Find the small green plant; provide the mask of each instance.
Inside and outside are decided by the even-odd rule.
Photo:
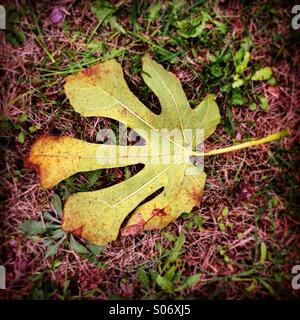
[[[32,220],[25,220],[19,225],[19,229],[23,232],[25,236],[35,237],[36,236],[44,236],[44,244],[46,249],[45,254],[45,259],[55,256],[57,252],[60,247],[65,247],[69,248],[78,254],[88,258],[93,258],[93,256],[97,256],[101,253],[104,248],[103,246],[99,246],[88,242],[89,241],[77,241],[73,235],[65,232],[61,227],[62,210],[62,206],[60,198],[56,195],[53,197],[52,204],[54,209],[54,213],[46,212],[42,213],[42,221]]]
[[[147,270],[140,268],[137,274],[137,276],[143,289],[148,290],[155,285],[158,289],[157,294],[157,298],[175,297],[183,294],[183,291],[193,286],[199,281],[201,274],[198,273],[187,277],[183,275],[184,266],[181,257],[184,251],[185,236],[184,233],[180,233],[177,237],[170,233],[164,232],[163,236],[172,246],[167,248],[162,245],[160,241],[156,241],[156,249],[159,255],[157,259],[157,267],[155,271]]]
[[[122,4],[122,0],[118,3],[120,4],[114,5],[107,1],[101,0],[97,0],[93,2],[92,11],[95,15],[98,21],[98,23],[95,29],[93,30],[88,39],[88,43],[92,40],[97,31],[101,25],[102,24],[107,25],[109,24],[111,28],[112,28],[123,34],[127,34],[123,27],[117,20],[117,18],[115,14],[118,9],[118,7]]]
[[[203,226],[204,222],[203,218],[199,215],[192,212],[185,212],[181,214],[181,218],[185,219],[186,221],[185,225],[184,225],[187,230],[190,230],[194,228],[198,229],[200,231],[204,231],[204,227]]]
[[[6,28],[5,35],[8,42],[15,46],[21,45],[26,39],[24,31],[21,28],[21,21],[22,15],[23,17],[25,13],[23,8],[21,7],[17,10],[16,6],[13,4],[9,4],[5,6],[6,12]]]
[[[233,48],[224,49],[208,55],[208,59],[211,63],[209,66],[210,73],[215,79],[220,81],[221,91],[228,94],[230,97],[229,101],[232,106],[239,106],[248,105],[251,110],[255,110],[258,103],[263,110],[267,111],[269,107],[268,100],[264,95],[256,95],[252,93],[251,84],[252,82],[268,81],[270,85],[275,85],[276,81],[272,74],[272,69],[268,66],[263,67],[255,71],[253,65],[250,65],[251,61],[251,53],[252,41],[250,37],[246,37],[241,43],[239,49],[235,52]]]

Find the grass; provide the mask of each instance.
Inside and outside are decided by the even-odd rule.
[[[299,262],[299,175],[298,138],[300,83],[297,79],[299,68],[299,33],[290,29],[290,8],[278,2],[216,1],[179,1],[175,2],[119,1],[109,5],[105,3],[95,6],[90,2],[71,2],[64,8],[66,13],[64,21],[55,25],[49,20],[52,4],[43,2],[32,4],[16,1],[16,8],[11,5],[7,31],[0,33],[1,67],[1,151],[4,156],[0,180],[1,190],[1,225],[0,264],[5,265],[7,273],[7,290],[0,292],[2,298],[77,299],[103,299],[110,298],[133,299],[194,298],[257,299],[273,297],[278,299],[295,298],[300,294],[291,288],[291,268]],[[141,76],[141,56],[148,52],[159,62],[178,76],[192,106],[196,106],[208,92],[215,94],[221,111],[222,121],[216,132],[206,143],[206,150],[216,149],[244,140],[262,137],[289,126],[293,135],[280,141],[233,153],[209,157],[205,160],[205,170],[208,177],[200,208],[185,214],[162,231],[145,232],[137,236],[118,237],[116,241],[98,248],[60,229],[61,206],[72,192],[95,190],[115,184],[138,172],[141,168],[133,166],[122,169],[99,170],[70,177],[51,190],[40,189],[35,173],[24,168],[23,160],[33,142],[42,134],[68,135],[92,142],[97,142],[97,128],[117,128],[116,123],[103,118],[82,118],[73,111],[63,91],[64,77],[101,61],[115,57],[122,65],[127,83],[135,95],[154,112],[160,112],[158,100],[143,82]],[[262,81],[250,80],[255,72],[267,66],[272,67],[272,76]],[[247,51],[251,57],[247,63]]]

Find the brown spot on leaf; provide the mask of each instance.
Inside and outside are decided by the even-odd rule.
[[[72,87],[71,83],[76,83],[79,81],[89,81],[90,83],[91,84],[96,86],[98,81],[103,77],[109,74],[110,71],[107,68],[103,67],[102,63],[95,65],[83,70],[77,74],[73,75],[70,75],[66,77],[66,83],[65,90],[67,85],[67,87]],[[69,96],[69,98],[74,95],[75,97],[77,93],[72,90],[69,91],[67,95]]]
[[[42,180],[43,181],[41,166],[40,161],[39,159],[40,155],[35,155],[35,148],[38,148],[39,145],[47,145],[47,143],[51,143],[55,141],[57,142],[62,140],[66,138],[66,137],[61,136],[47,135],[41,135],[36,141],[33,145],[29,154],[25,157],[24,162],[24,167],[28,169],[33,169],[37,174],[39,178],[40,184]]]
[[[152,213],[151,217],[147,220],[147,223],[145,227],[144,228],[145,230],[149,230],[153,229],[153,227],[149,228],[147,227],[150,221],[155,220],[157,221],[157,218],[159,222],[156,224],[160,225],[162,224],[165,218],[162,217],[168,216],[168,213],[163,209],[157,208],[153,210]],[[157,228],[159,228],[158,226]]]
[[[40,178],[41,173],[41,169],[39,164],[34,163],[31,159],[31,155],[29,153],[24,160],[24,167],[28,169],[34,169],[32,170],[36,171],[37,174]]]
[[[74,235],[81,237],[82,236],[83,226],[84,225],[81,226],[78,228],[71,231]]]
[[[128,112],[128,111],[124,106],[120,111],[121,115],[123,116],[127,116]]]
[[[94,75],[98,73],[98,66],[93,66],[91,67],[90,67],[84,70],[83,73],[84,75],[89,77]]]
[[[198,190],[193,190],[193,192],[191,193],[191,197],[197,204],[201,204],[200,203],[202,196],[202,192]]]
[[[108,76],[109,72],[107,69],[102,67],[101,64],[99,64],[88,68],[83,71],[78,75],[76,77],[77,80],[81,78],[82,77],[80,76],[89,78],[89,80],[92,84],[97,85],[101,78],[104,78]]]
[[[145,226],[146,222],[142,217],[139,222],[133,225],[131,225],[123,229],[121,233],[123,237],[124,236],[131,235],[135,235],[137,234],[144,229],[144,224]]]
[[[157,208],[153,210],[152,213],[152,217],[157,216],[161,216],[159,217],[164,216],[168,214],[164,211],[164,209]]]

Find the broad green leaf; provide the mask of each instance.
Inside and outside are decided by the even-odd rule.
[[[247,36],[244,40],[242,44],[241,45],[241,49],[242,47],[245,51],[249,51],[253,44],[251,37],[252,36]]]
[[[177,266],[176,265],[172,265],[167,271],[164,276],[164,278],[170,281],[173,281],[177,270]]]
[[[124,34],[126,33],[126,32],[120,23],[119,24],[115,15],[114,15],[117,10],[117,7],[110,3],[110,2],[102,0],[96,0],[93,5],[92,7],[92,11],[95,15],[98,21],[98,28],[102,23],[106,24],[110,24],[112,28],[113,28]]]
[[[230,101],[232,105],[242,105],[246,102],[245,101],[242,94],[241,93],[241,92],[235,89],[236,90],[233,90],[232,94],[231,101]]]
[[[226,227],[224,223],[219,223],[219,228],[221,232],[225,232],[226,231]]]
[[[224,207],[222,210],[222,215],[223,217],[227,217],[229,213],[229,211],[228,207]]]
[[[170,233],[166,232],[165,231],[162,235],[168,240],[171,241],[175,241],[176,240],[175,236]]]
[[[201,274],[195,274],[191,276],[186,279],[182,285],[178,287],[175,291],[179,292],[192,286],[198,282],[200,278]]]
[[[92,172],[92,173],[89,177],[89,179],[88,186],[91,187],[97,182],[102,173],[101,170],[99,170]]]
[[[43,216],[44,220],[50,221],[56,223],[54,222],[58,222],[58,220],[50,213],[46,211],[46,212],[43,213]]]
[[[193,223],[194,222],[190,221],[188,222],[184,225],[187,230],[191,230],[193,227]]]
[[[157,115],[150,111],[129,89],[124,79],[121,66],[115,59],[100,63],[66,79],[65,92],[75,111],[86,117],[98,116],[115,119],[135,131],[144,139],[145,143],[134,145],[118,145],[115,140],[110,144],[102,144],[90,143],[67,136],[52,136],[46,135],[39,138],[33,146],[25,164],[29,167],[33,167],[39,174],[41,185],[46,188],[52,188],[61,181],[77,173],[138,164],[144,164],[143,169],[126,180],[112,186],[97,191],[74,193],[68,199],[63,210],[62,228],[95,244],[101,245],[116,239],[121,225],[127,216],[132,213],[122,233],[124,235],[136,234],[144,230],[161,229],[177,218],[183,212],[191,212],[194,206],[199,206],[207,174],[203,173],[203,166],[195,166],[191,160],[191,156],[205,154],[195,150],[199,140],[195,131],[202,128],[204,140],[212,134],[221,119],[214,95],[207,95],[201,103],[192,110],[178,78],[146,55],[143,59],[142,75],[145,82],[158,98],[161,105],[161,113]],[[251,141],[218,150],[210,150],[204,155],[211,155],[245,148],[277,139],[287,134],[289,130],[285,130],[256,141]],[[184,242],[184,235],[180,235],[176,242],[173,256],[178,257]],[[146,198],[160,190],[155,197],[145,202]]]
[[[88,242],[86,244],[87,248],[91,251],[92,254],[96,256],[97,255],[98,255],[103,251],[104,247],[105,246],[96,245],[92,243]]]
[[[199,229],[199,230],[203,230],[203,227],[204,221],[202,217],[198,215],[195,215],[193,218],[193,220],[195,224]]]
[[[60,240],[61,239],[65,236],[65,232],[60,228],[58,229],[53,232],[52,231],[51,237],[56,240]]]
[[[265,262],[267,255],[267,247],[265,242],[263,241],[262,240],[260,247],[260,257],[259,264],[264,265],[265,263]]]
[[[235,58],[235,65],[236,73],[240,75],[245,71],[248,65],[251,56],[249,51],[245,51],[244,48],[240,48],[238,52],[236,53]]]
[[[236,80],[232,83],[232,87],[235,88],[237,88],[243,85],[244,84],[244,80],[242,79],[238,79]]]
[[[201,274],[195,274],[189,277],[188,278],[186,281],[187,288],[188,287],[189,287],[195,284],[199,281]]]
[[[149,289],[150,281],[149,275],[148,274],[144,269],[140,269],[137,274],[137,275],[142,287],[145,289]]]
[[[58,195],[54,195],[52,202],[54,209],[56,213],[59,217],[62,217],[62,205],[61,200]]]
[[[206,11],[202,10],[199,15],[195,16],[192,16],[191,19],[187,20],[176,21],[174,24],[176,26],[178,35],[185,38],[194,38],[198,37],[202,35],[206,28],[206,22],[212,19],[210,15]]]
[[[271,86],[275,86],[277,82],[276,83],[276,79],[272,76],[268,79],[268,82]]]
[[[172,250],[172,253],[168,259],[169,262],[173,262],[177,260],[180,255],[181,255],[183,246],[185,241],[185,235],[182,233],[180,233],[180,234],[176,240],[174,246]]]
[[[75,239],[72,234],[70,237],[70,246],[76,253],[81,254],[88,254],[89,252],[87,248],[86,248],[77,241]]]
[[[260,105],[263,110],[268,111],[269,107],[269,103],[267,97],[266,97],[262,95],[260,96],[259,97]]]
[[[27,236],[42,234],[49,230],[49,228],[53,227],[53,225],[49,224],[43,224],[42,222],[34,220],[25,220],[19,225],[19,229]]]
[[[236,66],[241,64],[242,61],[245,53],[247,51],[242,47],[235,53],[234,58],[234,62]]]
[[[148,18],[148,22],[149,24],[154,20],[156,19],[162,7],[162,6],[161,2],[155,2],[151,4],[148,10],[149,12]]]
[[[217,78],[218,77],[220,77],[224,74],[223,73],[222,69],[218,63],[213,63],[210,68],[210,71],[213,76]]]
[[[161,287],[161,289],[169,293],[172,293],[174,290],[172,282],[168,280],[164,277],[163,277],[160,275],[158,275],[156,279],[157,284]]]
[[[17,138],[19,143],[23,144],[25,141],[25,137],[26,137],[24,132],[22,131],[21,131],[18,136],[18,138]]]
[[[21,114],[18,118],[19,123],[20,122],[24,122],[28,120],[28,118],[27,114],[23,114],[25,113]]]
[[[227,28],[226,24],[220,22],[216,20],[211,21],[216,25],[217,29],[221,31],[222,33],[226,33],[228,29]]]
[[[59,245],[58,243],[51,242],[47,245],[47,249],[45,255],[45,259],[48,259],[46,258],[50,257],[54,256],[57,252]]]
[[[265,67],[255,72],[251,79],[254,81],[261,81],[270,79],[272,76],[272,69],[269,67]]]
[[[185,129],[204,129],[204,139],[213,133],[220,119],[219,111],[213,96],[209,95],[194,109],[190,107],[179,80],[171,73],[167,71],[148,56],[143,57],[143,77],[145,82],[158,97],[162,110],[160,115],[154,114],[131,93],[124,79],[121,67],[114,59],[94,66],[75,76],[68,76],[65,87],[66,93],[74,109],[83,116],[101,116],[115,119],[138,132],[146,141],[145,145],[131,146],[120,146],[104,144],[93,144],[69,137],[43,136],[35,143],[26,164],[32,166],[39,172],[41,183],[45,188],[51,188],[63,180],[76,173],[106,168],[122,167],[143,162],[145,166],[139,173],[116,185],[98,191],[77,193],[70,196],[64,208],[63,229],[72,232],[96,244],[104,244],[117,238],[120,226],[129,213],[134,211],[123,231],[123,235],[134,234],[144,230],[162,228],[174,220],[184,211],[189,212],[193,207],[198,206],[204,186],[206,176],[202,169],[193,165],[188,156],[182,159],[182,153],[189,155],[196,146],[196,135],[186,135]],[[162,192],[149,202],[139,205],[144,199],[161,188]],[[174,136],[166,135],[163,130],[173,130],[177,130]],[[163,147],[167,142],[171,148],[165,154]],[[165,163],[164,159],[171,156],[173,160]],[[190,174],[190,170],[197,169],[197,174]],[[111,162],[112,155],[116,155]]]
[[[113,5],[106,1],[102,0],[95,0],[91,9],[92,11],[95,15],[99,23],[99,25],[103,22],[107,23],[109,20],[112,15],[116,12],[116,8]]]
[[[251,104],[250,102],[249,109],[253,111],[256,110],[257,106],[256,107],[256,103],[252,102]]]

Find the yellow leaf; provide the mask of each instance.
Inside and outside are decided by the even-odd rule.
[[[143,78],[145,82],[158,98],[162,109],[161,114],[156,115],[143,105],[129,89],[124,79],[122,69],[117,61],[111,60],[96,65],[66,79],[65,91],[75,111],[86,117],[93,116],[107,117],[117,120],[141,135],[146,143],[137,145],[98,144],[90,143],[66,136],[57,137],[51,136],[41,136],[34,145],[26,161],[27,167],[32,167],[38,172],[41,185],[46,188],[52,188],[61,181],[76,173],[104,168],[122,167],[135,164],[144,164],[144,169],[123,182],[97,191],[76,193],[71,195],[64,206],[62,226],[64,230],[75,234],[98,245],[104,244],[116,239],[122,222],[132,212],[127,224],[123,230],[122,235],[135,234],[144,230],[162,228],[179,217],[182,212],[190,212],[192,208],[199,205],[205,182],[206,175],[203,171],[203,166],[194,166],[190,157],[207,155],[195,149],[199,142],[197,129],[203,129],[202,141],[215,131],[220,119],[218,107],[212,95],[208,95],[196,108],[192,109],[189,104],[179,80],[147,55],[143,59]],[[214,150],[207,154],[215,154],[239,149],[237,145],[218,151]],[[143,201],[158,190],[162,191],[148,202]],[[257,143],[249,142],[241,144],[241,148],[247,147],[260,143],[259,139]],[[272,136],[263,142],[274,140],[276,136]]]
[[[98,191],[77,193],[70,196],[65,205],[63,215],[63,229],[74,233],[96,244],[104,244],[116,239],[121,224],[129,213],[133,212],[123,232],[125,235],[156,228],[162,228],[174,220],[184,211],[188,212],[195,206],[199,206],[201,195],[204,187],[206,176],[202,168],[196,168],[190,160],[191,151],[195,148],[195,134],[185,135],[185,129],[195,130],[199,128],[204,129],[204,138],[213,133],[220,119],[219,111],[213,96],[207,96],[199,106],[192,110],[180,83],[174,74],[167,71],[148,56],[143,57],[143,79],[158,97],[162,108],[161,115],[155,115],[136,98],[129,89],[124,79],[121,67],[114,59],[94,66],[74,76],[66,78],[65,90],[73,108],[83,116],[101,116],[115,119],[138,132],[146,141],[145,145],[133,146],[120,146],[90,143],[69,137],[42,136],[33,146],[26,165],[33,166],[39,173],[41,185],[46,188],[51,188],[64,179],[76,173],[104,168],[120,167],[140,163],[146,165],[139,173],[116,185]],[[161,188],[162,192],[149,202],[139,205],[143,200]],[[163,132],[175,130],[174,135],[168,135]],[[195,175],[188,172],[193,169],[197,170]]]

